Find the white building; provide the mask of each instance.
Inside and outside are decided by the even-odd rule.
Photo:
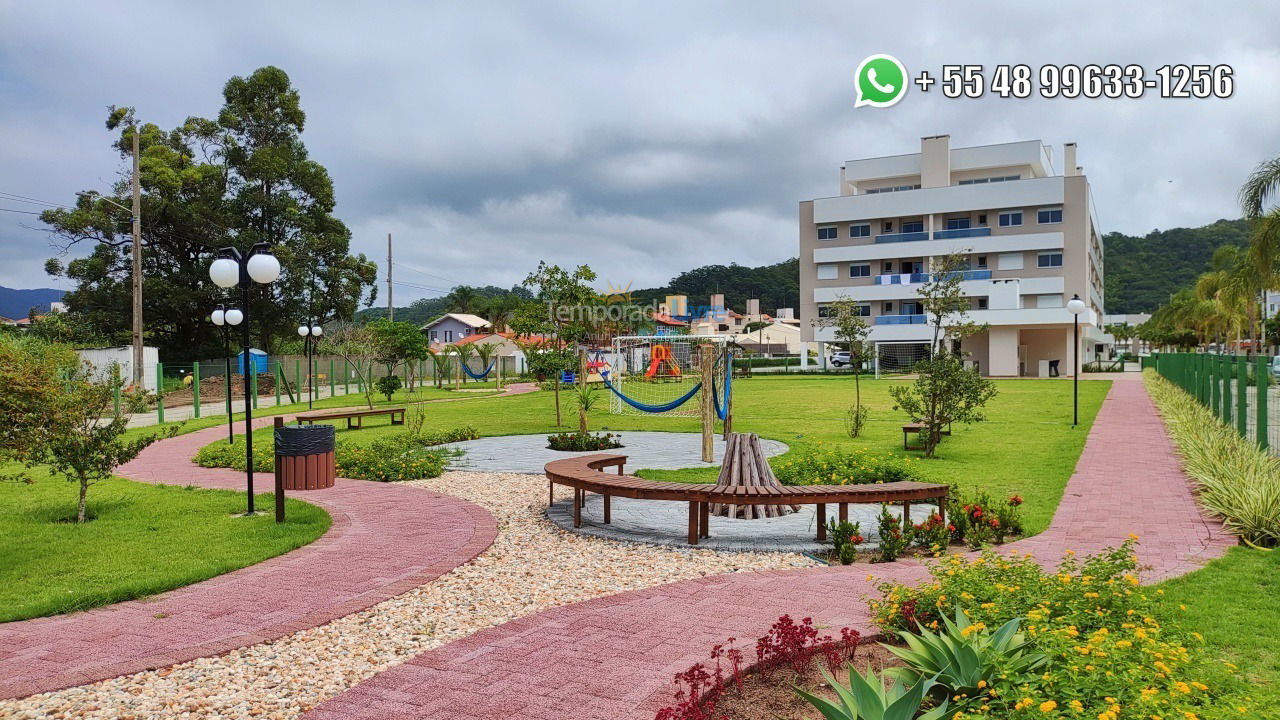
[[[1073,371],[1073,318],[1065,303],[1077,294],[1087,305],[1080,317],[1082,362],[1091,360],[1098,340],[1103,309],[1103,249],[1088,182],[1077,163],[1075,143],[1065,145],[1063,173],[1054,170],[1051,149],[1037,140],[951,149],[949,136],[923,137],[919,153],[848,161],[840,170],[839,195],[799,203],[799,228],[802,341],[819,343],[818,357],[825,359],[834,330],[813,325],[826,304],[844,297],[859,302],[871,325],[870,342],[898,345],[897,350],[927,348],[931,335],[917,292],[940,256],[960,252],[969,261],[961,286],[971,302],[969,320],[988,325],[988,330],[966,339],[959,349],[985,374],[995,376],[1044,376],[1054,364],[1063,376]]]

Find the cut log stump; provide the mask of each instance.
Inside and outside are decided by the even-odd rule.
[[[737,486],[756,486],[779,487],[780,483],[774,475],[761,448],[759,436],[753,433],[731,433],[727,441],[721,470],[716,484],[717,488]],[[740,505],[713,503],[710,507],[710,514],[722,517],[749,519],[779,517],[799,510],[799,505]]]

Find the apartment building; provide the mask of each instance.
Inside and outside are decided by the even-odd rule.
[[[840,171],[839,196],[800,202],[799,214],[802,360],[808,361],[808,343],[818,343],[818,356],[825,364],[834,330],[813,325],[828,303],[844,297],[858,302],[872,329],[869,336],[884,356],[918,355],[927,349],[932,336],[917,293],[943,255],[962,253],[968,262],[960,283],[970,302],[969,320],[989,326],[987,330],[966,339],[957,349],[986,376],[1046,376],[1054,366],[1062,376],[1073,372],[1072,316],[1065,303],[1076,295],[1087,304],[1080,318],[1082,363],[1090,360],[1101,337],[1100,322],[1103,312],[1103,247],[1087,179],[1077,163],[1075,143],[1063,146],[1063,172],[1055,172],[1052,149],[1038,140],[951,149],[949,135],[922,138],[920,153],[847,161]]]

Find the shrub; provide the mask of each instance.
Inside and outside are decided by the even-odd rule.
[[[402,382],[398,375],[387,375],[379,378],[374,382],[374,386],[377,391],[385,396],[388,403],[394,394],[401,388]]]
[[[892,562],[898,558],[908,545],[908,540],[903,531],[903,524],[910,521],[900,518],[891,513],[887,505],[882,505],[878,521],[878,530],[880,542],[880,553],[877,562]]]
[[[828,448],[819,443],[814,446],[794,450],[772,464],[775,474],[782,484],[789,485],[835,484],[842,485],[874,483],[922,479],[916,470],[917,461],[890,455],[879,455],[860,449],[849,451],[840,451]]]
[[[842,564],[848,565],[857,561],[857,546],[866,541],[861,532],[860,523],[856,522],[840,521],[834,519],[828,522],[828,531],[833,547],[834,554]]]
[[[548,449],[563,451],[593,451],[624,447],[620,441],[620,435],[609,433],[592,434],[580,431],[572,433],[567,432],[555,434],[548,436]]]
[[[1167,425],[1183,462],[1183,469],[1199,487],[1198,500],[1211,513],[1221,518],[1227,530],[1253,546],[1280,547],[1280,461],[1242,438],[1186,393],[1149,370],[1144,375],[1147,387]]]
[[[1118,548],[1108,549],[1081,561],[1070,554],[1053,572],[1045,572],[1029,555],[1005,556],[989,551],[970,559],[952,555],[929,566],[934,580],[914,587],[886,582],[878,586],[882,596],[869,602],[875,623],[887,630],[915,631],[940,628],[944,612],[961,605],[972,623],[994,628],[1023,617],[1030,650],[1049,658],[1037,672],[1020,678],[998,675],[983,690],[980,714],[1017,720],[1024,718],[1179,718],[1253,717],[1237,710],[1247,689],[1230,666],[1207,659],[1198,636],[1153,617],[1152,592],[1139,585],[1133,539]]]
[[[821,670],[826,684],[836,692],[840,703],[835,703],[797,688],[796,693],[813,706],[828,720],[882,720],[891,719],[943,720],[948,710],[946,701],[936,707],[920,712],[925,695],[935,684],[931,679],[924,679],[909,687],[891,679],[888,684],[869,668],[865,675],[859,673],[850,662],[847,666],[849,681],[847,685],[842,684],[829,672]]]
[[[928,518],[920,523],[913,523],[908,529],[908,542],[912,546],[935,553],[941,553],[949,546],[951,537],[951,530],[940,514],[935,512]]]
[[[986,490],[967,494],[954,486],[948,496],[948,514],[952,538],[956,542],[965,543],[975,549],[991,543],[1002,544],[1008,537],[1021,535],[1023,531],[1020,507],[1023,501],[1020,496],[1015,495],[1001,501],[995,501]]]

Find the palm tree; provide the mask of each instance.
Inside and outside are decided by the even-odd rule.
[[[464,285],[460,285],[453,288],[451,292],[445,297],[449,312],[474,313],[483,299],[474,288]]]
[[[446,352],[432,349],[428,351],[433,367],[433,375],[434,385],[438,388],[442,388],[445,377],[452,371],[451,358]]]

